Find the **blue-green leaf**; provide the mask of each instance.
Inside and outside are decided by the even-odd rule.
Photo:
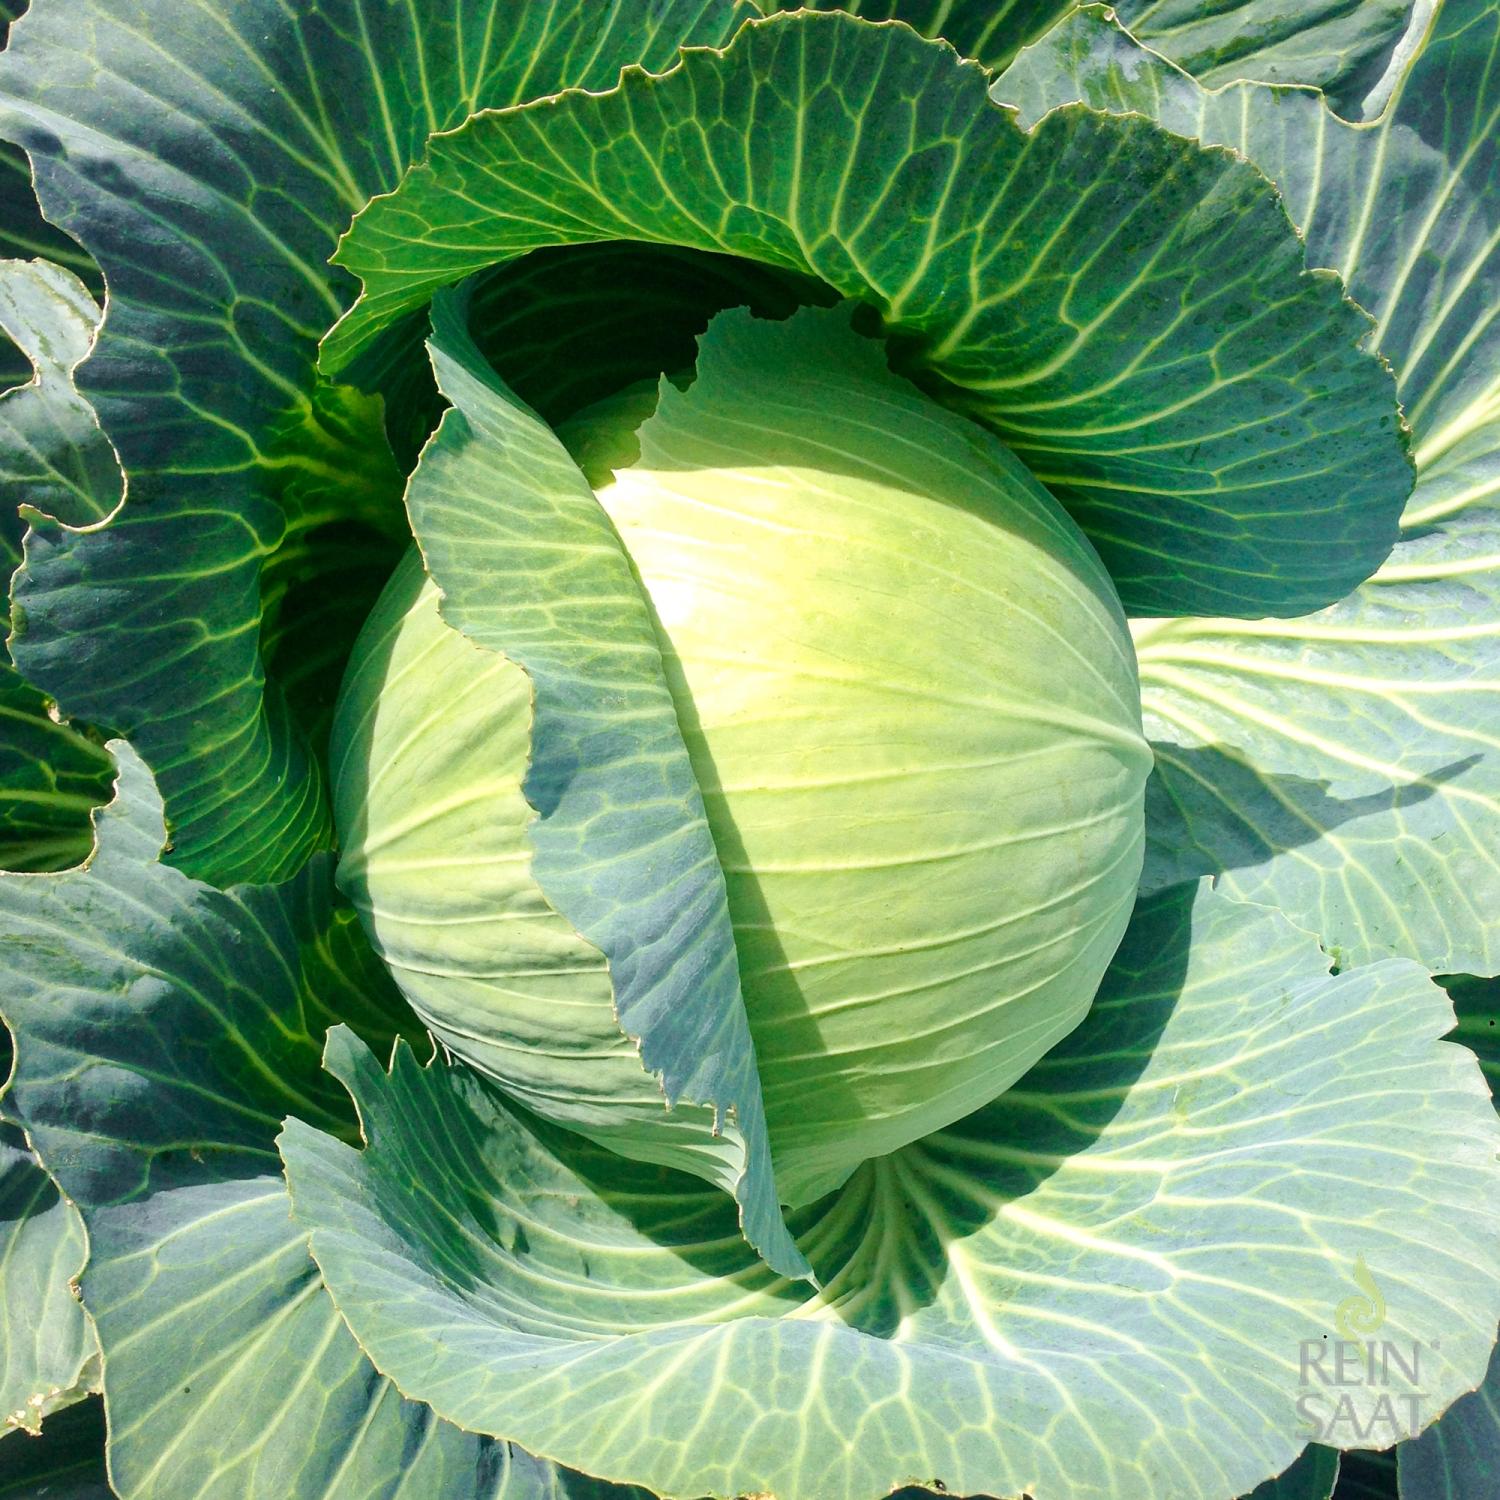
[[[1113,9],[1135,35],[1211,88],[1240,79],[1320,87],[1337,113],[1349,119],[1369,119],[1381,112],[1409,45],[1419,36],[1433,9],[1433,0],[1305,0],[1293,6],[1276,0],[1119,0]]]
[[[102,1402],[91,1398],[56,1414],[48,1422],[41,1438],[31,1439],[16,1435],[0,1444],[0,1496],[5,1500],[101,1500],[115,1500],[115,1492],[109,1487],[105,1457],[105,1426]]]
[[[1460,1398],[1432,1427],[1412,1441],[1400,1444],[1396,1453],[1401,1500],[1479,1500],[1500,1490],[1500,1346],[1496,1349],[1487,1376],[1477,1390]]]
[[[506,1031],[514,1015],[476,1003],[458,1016],[434,969],[448,970],[460,957],[404,954],[399,905],[415,914],[429,906],[433,861],[514,860],[510,832],[476,803],[477,789],[512,769],[485,723],[486,692],[463,691],[481,715],[452,742],[478,748],[475,767],[460,760],[458,785],[417,773],[434,805],[423,815],[401,803],[395,829],[371,817],[370,781],[390,775],[389,748],[375,739],[385,718],[356,690],[354,727],[333,745],[345,855],[340,878],[361,908],[386,907],[384,951],[449,1046],[485,1067],[496,1049],[516,1067],[499,1071],[532,1106],[594,1133],[661,1127],[664,1094],[693,1158],[740,1201],[746,1235],[783,1273],[807,1272],[782,1223],[723,877],[647,608],[626,555],[584,476],[552,431],[504,387],[466,332],[464,300],[446,295],[436,304],[431,351],[439,386],[452,403],[406,494],[411,523],[448,623],[465,636],[452,649],[472,652],[471,640],[523,670],[529,680],[530,739],[521,812],[538,811],[525,836],[531,847],[530,875],[502,899],[489,873],[471,892],[456,874],[444,920],[535,919],[539,894],[568,924],[551,938],[547,963],[529,942],[503,988],[538,991],[547,1015],[541,1034]],[[562,1051],[600,1050],[582,1016],[587,998],[605,1038],[616,1042],[610,1085],[590,1076],[579,1109],[547,1044],[555,1031],[556,977],[535,979],[544,970],[561,973],[578,1020]],[[438,641],[405,667],[361,656],[374,692],[384,692],[382,669],[439,687],[462,679],[439,668]],[[505,968],[483,925],[473,929],[480,949],[471,970],[494,977]],[[389,849],[406,875],[376,877],[373,868],[402,827],[415,832]],[[408,590],[371,624],[380,633],[416,606]],[[464,830],[436,813],[447,805],[475,807],[481,826]],[[417,718],[444,710],[423,700]]]
[[[69,271],[46,262],[0,261],[0,326],[25,356],[28,381],[0,395],[0,559],[7,575],[21,560],[24,506],[83,525],[107,515],[119,499],[122,481],[113,452],[72,382],[73,368],[88,355],[99,319],[99,309],[82,283]],[[91,845],[88,812],[109,797],[110,759],[89,733],[64,721],[46,695],[24,682],[6,660],[0,663],[0,869],[53,870],[83,860]]]
[[[73,372],[91,350],[100,317],[99,308],[82,282],[68,270],[47,261],[0,261],[0,327],[25,355],[31,370],[29,381],[0,395],[0,554],[12,569],[21,561],[19,507],[23,505],[74,525],[87,525],[106,517],[119,501],[122,486],[118,463],[88,404],[73,387]]]
[[[71,1285],[83,1269],[86,1253],[84,1230],[76,1210],[61,1195],[14,1125],[0,1124],[0,1264],[4,1269],[4,1296],[0,1300],[0,1433],[18,1427],[34,1434],[48,1414],[72,1403],[97,1386],[97,1347],[92,1329]]]
[[[1340,1457],[1337,1450],[1312,1443],[1286,1471],[1261,1485],[1244,1500],[1330,1500],[1339,1475]]]
[[[1493,730],[1500,693],[1500,77],[1500,8],[1490,0],[1449,0],[1385,116],[1373,127],[1343,125],[1310,92],[1239,84],[1212,94],[1130,41],[1097,5],[1080,12],[1022,57],[996,88],[1030,119],[1081,97],[1100,107],[1148,111],[1176,130],[1242,151],[1276,179],[1308,240],[1310,260],[1339,268],[1355,296],[1375,313],[1381,350],[1394,362],[1415,435],[1419,477],[1395,552],[1373,579],[1338,606],[1302,620],[1137,622],[1143,703],[1160,770],[1149,801],[1148,887],[1215,870],[1230,893],[1279,905],[1316,929],[1346,963],[1402,953],[1440,971],[1494,972],[1500,965],[1500,747]]]
[[[0,879],[0,915],[10,936],[4,958],[3,1010],[16,1038],[16,1073],[7,1101],[50,1170],[84,1215],[91,1251],[82,1286],[104,1353],[112,1478],[124,1500],[429,1500],[535,1500],[590,1491],[590,1484],[440,1422],[374,1373],[343,1325],[308,1256],[304,1232],[292,1220],[273,1139],[287,1111],[341,1133],[351,1126],[346,1104],[317,1065],[324,1012],[343,996],[308,994],[319,978],[330,914],[331,872],[325,856],[288,884],[220,892],[157,862],[164,835],[161,802],[141,761],[117,740],[118,797],[97,816],[98,846],[86,870]],[[370,1034],[389,1036],[403,1021],[395,1012]]]
[[[1138,613],[1294,614],[1343,595],[1388,552],[1410,476],[1388,378],[1363,347],[1368,325],[1331,277],[1305,272],[1300,245],[1263,177],[1230,154],[1204,151],[1139,119],[1062,110],[1027,134],[985,101],[986,73],[904,28],[833,14],[794,13],[746,25],[725,50],[692,50],[662,78],[632,70],[607,94],[575,91],[518,111],[489,112],[432,141],[422,164],[359,215],[336,257],[365,281],[362,298],[323,343],[324,368],[339,370],[388,325],[464,275],[546,246],[625,238],[729,252],[817,278],[878,310],[918,375],[994,430],[1068,508],[1097,546],[1128,607]]]
[[[1290,1465],[1307,1438],[1296,1403],[1302,1350],[1338,1335],[1337,1310],[1373,1273],[1387,1307],[1382,1337],[1423,1345],[1421,1420],[1483,1374],[1500,1305],[1500,1129],[1471,1054],[1437,1040],[1453,1019],[1445,997],[1414,964],[1394,961],[1330,977],[1314,940],[1271,911],[1186,888],[1143,905],[1090,1018],[1005,1096],[959,1125],[860,1169],[843,1191],[792,1219],[823,1290],[777,1280],[737,1242],[731,1205],[690,1177],[631,1163],[516,1112],[469,1070],[437,1060],[425,1067],[399,1044],[390,1074],[346,1032],[330,1033],[328,1060],[359,1103],[364,1150],[293,1119],[280,1139],[296,1211],[341,1310],[378,1367],[451,1419],[674,1497],[766,1491],[791,1500],[864,1500],[904,1483],[1039,1500],[1117,1500],[1128,1493],[1229,1500]],[[1362,1422],[1377,1415],[1379,1390],[1350,1387]]]
[[[1425,23],[1435,0],[1301,0],[1296,6],[1274,0],[1119,0],[1113,8],[1134,34],[1211,87],[1238,78],[1320,86],[1339,113],[1349,118],[1371,118],[1380,110],[1408,48]],[[818,0],[807,9],[840,9],[870,20],[900,19],[926,37],[943,37],[959,52],[997,70],[1074,8],[1074,0]],[[797,0],[756,0],[763,12],[802,9]]]
[[[399,481],[381,431],[379,402],[314,380],[314,343],[349,300],[349,279],[326,262],[350,215],[396,182],[431,130],[455,126],[477,108],[509,105],[571,85],[608,88],[626,63],[667,66],[681,42],[721,42],[737,21],[734,0],[671,0],[659,5],[456,3],[393,6],[385,0],[338,0],[312,8],[266,0],[36,0],[0,56],[0,132],[30,152],[43,211],[98,259],[108,285],[110,319],[79,380],[129,473],[129,501],[110,525],[84,534],[57,527],[35,537],[20,593],[28,622],[21,669],[70,713],[129,737],[160,779],[176,865],[217,882],[286,878],[331,834],[316,764],[261,653],[262,565],[294,534],[353,524],[366,542],[400,528]],[[313,585],[344,592],[341,551],[331,546],[302,554]],[[357,598],[323,634],[335,659],[352,641],[360,615]]]

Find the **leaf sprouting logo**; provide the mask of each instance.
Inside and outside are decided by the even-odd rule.
[[[1335,1310],[1335,1325],[1342,1338],[1363,1348],[1363,1337],[1377,1332],[1386,1320],[1387,1312],[1385,1300],[1362,1254],[1356,1257],[1353,1278],[1360,1291],[1341,1300]]]

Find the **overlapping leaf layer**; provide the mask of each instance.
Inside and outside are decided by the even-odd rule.
[[[12,605],[0,711],[0,1002],[15,1053],[0,1104],[0,1393],[12,1433],[0,1439],[0,1495],[246,1500],[637,1500],[756,1494],[811,1500],[948,1492],[1055,1500],[1330,1500],[1341,1447],[1402,1446],[1378,1473],[1408,1500],[1470,1500],[1496,1486],[1500,1212],[1495,1111],[1500,821],[1500,507],[1500,4],[1495,0],[1125,0],[1113,10],[1059,0],[855,0],[811,8],[720,0],[520,1],[0,0],[0,510]],[[752,950],[707,765],[627,512],[595,499],[626,461],[665,470],[700,334],[724,307],[777,318],[844,298],[899,371],[1073,514],[1130,613],[1151,745],[1145,894],[1085,1021],[984,1107],[860,1166],[837,1193],[782,1209],[743,972]],[[453,639],[512,675],[527,709],[512,759],[528,907],[580,966],[642,1110],[701,1107],[704,1171],[692,1176],[532,1114],[408,1008],[335,883],[336,692],[356,632],[415,535],[412,578]],[[1392,1419],[1371,1382],[1352,1387],[1345,1428],[1308,1429],[1306,1351],[1349,1334],[1423,1351]],[[579,408],[665,376],[665,416],[642,437],[568,456]],[[731,424],[767,392],[750,378],[713,398]]]

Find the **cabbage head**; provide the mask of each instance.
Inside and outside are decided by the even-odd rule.
[[[159,1500],[912,1500],[942,1494],[1017,1500],[1492,1500],[1500,1491],[1500,1043],[1500,0],[845,1],[800,8],[767,0],[0,0],[0,538],[12,582],[0,681],[0,1495]]]

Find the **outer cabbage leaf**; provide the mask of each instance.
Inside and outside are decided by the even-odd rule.
[[[1339,1476],[1340,1458],[1338,1451],[1312,1443],[1289,1468],[1280,1475],[1263,1483],[1246,1500],[1330,1500]]]
[[[1211,88],[1239,79],[1314,86],[1323,89],[1333,109],[1348,119],[1372,119],[1383,107],[1408,50],[1431,16],[1434,0],[1302,0],[1291,6],[1283,0],[1229,0],[1206,5],[1203,0],[1119,0],[1113,9],[1135,35]]]
[[[63,869],[84,859],[91,845],[87,814],[107,797],[111,766],[108,755],[90,734],[60,719],[49,699],[22,679],[9,665],[0,661],[0,869],[26,871]]]
[[[1483,1372],[1500,1304],[1496,1118],[1471,1053],[1436,1040],[1453,1020],[1446,999],[1415,965],[1397,960],[1330,977],[1316,942],[1274,912],[1187,887],[1143,904],[1090,1017],[1005,1096],[959,1125],[861,1169],[842,1193],[792,1220],[824,1290],[778,1281],[738,1243],[730,1204],[682,1175],[630,1163],[515,1112],[473,1072],[397,1048],[390,1074],[347,1031],[330,1032],[327,1060],[358,1100],[364,1150],[293,1119],[281,1138],[295,1208],[340,1308],[376,1365],[450,1418],[673,1497],[765,1491],[792,1499],[863,1500],[905,1481],[965,1492],[1097,1500],[1144,1492],[1228,1500],[1289,1465],[1302,1445],[1295,1403],[1300,1342],[1329,1336],[1361,1253],[1384,1289],[1390,1338],[1440,1344],[1423,1368],[1425,1420]]]
[[[1494,1094],[1500,1097],[1500,981],[1464,976],[1448,976],[1440,981],[1453,998],[1458,1019],[1457,1038],[1476,1053]]]
[[[1136,35],[1210,86],[1240,78],[1320,86],[1341,116],[1369,119],[1380,111],[1409,48],[1429,17],[1434,0],[1303,0],[1294,6],[1278,0],[1119,0],[1113,9]],[[998,71],[1012,61],[1020,48],[1033,41],[1074,8],[1072,0],[819,0],[806,8],[847,11],[870,20],[899,19],[925,36],[945,38],[962,54]],[[756,0],[762,12],[803,9],[798,0]]]
[[[1396,1454],[1391,1451],[1354,1452],[1345,1456],[1341,1466],[1338,1500],[1399,1500]]]
[[[122,486],[118,463],[89,406],[73,386],[74,370],[90,352],[100,318],[99,308],[85,285],[69,270],[45,261],[0,260],[0,327],[26,356],[31,378],[0,396],[0,544],[11,569],[21,561],[19,507],[23,505],[81,527],[105,518],[119,502]]]
[[[42,218],[33,190],[30,165],[24,152],[9,142],[0,139],[0,255],[39,256],[68,266],[88,282],[92,291],[102,291],[102,283],[90,259],[72,239]],[[27,357],[11,340],[0,334],[0,389],[29,377]],[[10,24],[24,11],[29,0],[0,0],[0,48],[8,38]]]
[[[459,760],[460,780],[425,811],[397,815],[394,828],[370,819],[367,780],[399,773],[381,736],[382,678],[371,702],[354,692],[358,722],[333,745],[345,852],[340,877],[358,905],[396,906],[412,914],[419,938],[444,858],[485,865],[471,910],[448,886],[469,890],[458,872],[440,886],[443,922],[478,922],[477,945],[409,960],[399,947],[400,911],[381,924],[389,957],[426,998],[435,987],[424,972],[439,965],[494,978],[533,998],[535,1031],[505,1032],[523,1010],[495,1014],[483,999],[454,1016],[450,983],[422,1014],[442,1013],[439,1035],[480,1065],[497,1047],[526,1073],[520,1096],[581,1128],[615,1135],[628,1122],[634,1137],[683,1103],[675,1130],[696,1162],[740,1201],[746,1237],[780,1270],[795,1277],[808,1271],[781,1221],[754,1049],[745,1014],[724,882],[647,607],[618,539],[580,470],[550,428],[511,395],[466,334],[463,299],[445,296],[436,308],[431,351],[439,387],[452,403],[407,489],[411,523],[448,623],[463,634],[447,649],[500,652],[529,678],[530,742],[520,814],[538,811],[526,830],[530,865],[514,880],[513,828],[485,816],[486,780],[506,773],[503,731],[489,732],[485,691],[464,695],[479,717],[454,721],[454,744],[479,746],[478,770]],[[588,1045],[587,1005],[605,1048],[618,1043],[608,1069],[609,1106],[572,1097],[565,1068],[550,1066],[559,980],[578,1030],[554,1043],[566,1058]],[[485,943],[486,915],[549,931],[525,942],[515,978]],[[393,674],[426,671],[472,687],[460,670],[438,669],[440,640]],[[375,878],[384,848],[412,875]],[[480,814],[477,828],[438,814],[467,807]],[[431,789],[420,746],[414,774]],[[389,632],[384,601],[372,627]],[[360,660],[378,672],[384,655]]]
[[[1494,972],[1500,964],[1500,747],[1493,730],[1500,687],[1500,71],[1500,8],[1490,0],[1449,0],[1388,112],[1376,126],[1350,127],[1330,116],[1313,93],[1240,84],[1211,94],[1116,30],[1099,6],[1080,13],[1023,56],[996,88],[1031,118],[1081,96],[1104,108],[1145,110],[1176,130],[1241,150],[1278,181],[1316,263],[1337,266],[1357,298],[1377,315],[1381,349],[1394,362],[1415,435],[1420,480],[1403,519],[1403,539],[1376,577],[1337,607],[1299,621],[1190,620],[1141,627],[1138,639],[1145,713],[1160,769],[1149,808],[1148,887],[1214,870],[1230,892],[1296,912],[1347,963],[1395,953],[1417,958],[1436,971]]]
[[[30,379],[0,396],[0,554],[7,574],[21,561],[22,505],[84,525],[103,517],[117,504],[121,487],[118,465],[90,410],[72,386],[72,372],[91,347],[100,313],[84,285],[67,270],[44,262],[0,261],[0,326],[24,356]],[[90,734],[63,721],[47,697],[23,680],[5,660],[0,662],[0,867],[18,870],[58,869],[81,860],[91,847],[88,811],[108,798],[111,767],[108,756]]]
[[[719,42],[735,23],[733,0],[673,0],[653,6],[442,4],[394,8],[380,0],[288,7],[275,0],[222,0],[186,7],[173,0],[36,0],[0,56],[0,132],[30,151],[43,210],[94,254],[109,284],[109,323],[79,379],[130,474],[130,501],[108,527],[81,534],[62,527],[36,539],[21,592],[29,628],[21,669],[72,713],[130,736],[157,775],[167,804],[174,864],[220,882],[288,876],[329,833],[317,770],[261,660],[262,564],[287,541],[321,532],[331,545],[305,553],[304,569],[329,569],[327,594],[348,595],[343,552],[327,530],[353,524],[367,543],[399,530],[398,485],[374,400],[314,382],[313,342],[344,306],[348,280],[325,262],[349,215],[397,180],[430,131],[456,125],[472,111],[574,86],[609,87],[625,62],[664,67],[682,41]],[[355,595],[332,635],[351,642],[367,595]],[[121,661],[149,663],[150,671],[120,671]]]
[[[12,1438],[0,1445],[0,1498],[11,1500],[115,1500],[115,1492],[109,1487],[105,1458],[105,1426],[102,1402],[94,1398],[55,1414],[48,1422],[40,1439]]]
[[[1381,120],[1355,126],[1331,117],[1311,90],[1240,83],[1210,91],[1129,38],[1100,4],[1083,6],[1019,59],[991,90],[996,99],[1017,105],[1027,123],[1082,100],[1102,109],[1147,113],[1170,130],[1243,153],[1274,180],[1304,237],[1310,264],[1337,269],[1355,299],[1376,316],[1376,344],[1396,368],[1401,397],[1416,435],[1416,457],[1422,477],[1494,419],[1498,367],[1492,354],[1500,329],[1493,190],[1500,152],[1494,128],[1500,95],[1493,65],[1498,12],[1494,0],[1447,0]],[[1426,508],[1415,496],[1406,521]]]
[[[220,892],[157,862],[164,835],[161,803],[141,762],[123,742],[112,743],[121,776],[116,800],[96,816],[98,846],[86,869],[0,879],[0,911],[12,936],[4,957],[4,1012],[16,1038],[17,1068],[7,1103],[85,1219],[91,1252],[82,1287],[104,1351],[113,1483],[125,1499],[394,1500],[397,1496],[521,1500],[595,1494],[595,1488],[503,1446],[459,1432],[408,1401],[368,1366],[323,1289],[289,1208],[273,1140],[286,1111],[346,1132],[347,1109],[317,1065],[322,1015],[345,997],[326,988],[325,958],[348,939],[330,933],[330,862],[322,856],[290,883]],[[390,1011],[367,1030],[381,1043],[404,1023],[388,984]]]
[[[59,1193],[15,1126],[0,1123],[0,1263],[4,1268],[4,1298],[0,1302],[0,1431],[18,1427],[34,1433],[49,1414],[72,1403],[97,1386],[96,1340],[88,1320],[71,1287],[86,1259],[85,1235],[77,1212]]]
[[[486,113],[432,141],[422,164],[359,215],[336,256],[366,283],[360,301],[323,342],[323,367],[336,371],[440,286],[544,246],[625,238],[729,252],[809,275],[875,307],[919,374],[994,429],[1070,510],[1099,549],[1128,607],[1138,612],[1296,613],[1345,593],[1387,553],[1409,477],[1388,380],[1361,347],[1367,325],[1330,277],[1304,272],[1300,245],[1263,177],[1237,158],[1174,138],[1146,122],[1078,109],[1056,113],[1029,135],[985,102],[986,73],[904,28],[809,12],[749,23],[723,51],[692,50],[663,78],[631,70],[605,95],[575,91],[521,110]]]
[[[1500,1349],[1498,1345],[1484,1382],[1474,1393],[1461,1398],[1440,1420],[1413,1441],[1398,1446],[1397,1457],[1403,1500],[1464,1500],[1493,1492],[1500,1483]],[[1455,1037],[1476,1051],[1493,1093],[1500,1089],[1500,981],[1454,975],[1442,981],[1453,999],[1460,1022]]]
[[[798,0],[755,0],[762,13],[803,9],[840,10],[871,21],[900,20],[928,39],[940,38],[951,44],[963,57],[971,58],[992,69],[1004,67],[1024,44],[1033,40],[1073,7],[1074,0],[844,0],[818,0],[804,7]]]
[[[1500,1347],[1496,1347],[1486,1379],[1476,1391],[1459,1399],[1436,1423],[1412,1441],[1400,1444],[1395,1452],[1402,1500],[1470,1500],[1495,1493],[1500,1481]]]

